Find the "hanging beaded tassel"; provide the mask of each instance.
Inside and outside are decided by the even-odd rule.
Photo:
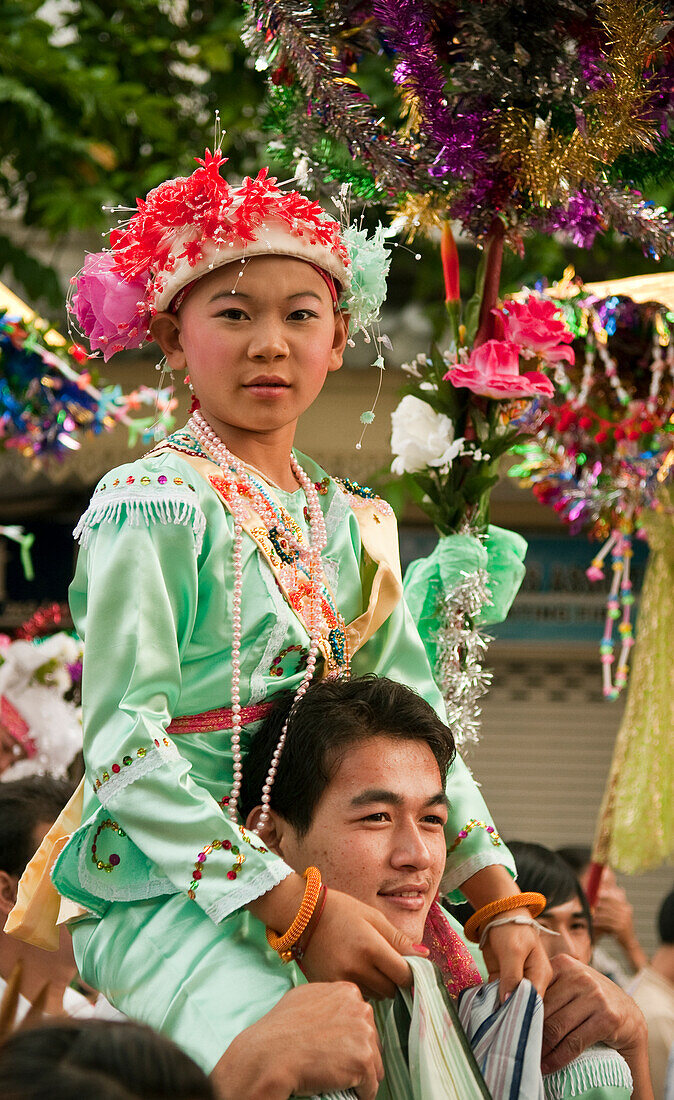
[[[488,644],[491,638],[481,633],[474,622],[482,607],[490,600],[487,570],[479,569],[464,575],[464,579],[440,597],[438,609],[439,626],[436,639],[436,677],[446,704],[448,724],[452,730],[458,746],[479,740],[481,709],[478,701],[488,691],[493,673],[484,669],[483,664]]]
[[[612,559],[612,581],[607,600],[607,611],[600,649],[602,668],[602,685],[604,697],[613,701],[617,699],[627,683],[629,653],[634,644],[633,629],[631,617],[634,598],[630,573],[632,550],[631,529],[625,532],[615,530],[594,559],[586,572],[591,582],[604,578],[603,564],[610,551]],[[612,666],[614,662],[614,628],[617,619],[621,619],[618,630],[622,640],[614,679],[612,675]]]
[[[309,547],[298,541],[292,531],[281,522],[281,534],[300,555],[309,555],[310,596],[310,646],[304,676],[295,694],[288,718],[283,728],[270,765],[261,796],[262,811],[255,831],[259,833],[268,819],[271,792],[293,711],[306,692],[314,675],[319,649],[319,641],[321,554],[327,543],[327,535],[317,490],[291,452],[290,461],[293,473],[304,492],[309,513],[309,524],[311,535]],[[236,824],[238,820],[237,810],[242,778],[240,672],[241,645],[242,547],[244,523],[244,506],[236,502],[233,506],[234,530],[235,536],[233,558],[235,580],[232,601],[232,658],[231,706],[233,717],[231,735],[234,778],[227,807],[228,816]],[[189,420],[188,427],[205,450],[225,472],[232,471],[249,487],[253,499],[262,495],[245,467],[228,449],[211,427],[198,409]]]

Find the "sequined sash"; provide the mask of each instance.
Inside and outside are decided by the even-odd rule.
[[[370,591],[368,605],[363,613],[345,626],[324,575],[322,579],[322,610],[325,633],[320,642],[320,648],[326,663],[326,671],[336,671],[342,668],[340,647],[344,633],[344,659],[351,658],[376,632],[388,618],[402,597],[402,581],[398,549],[397,525],[392,509],[375,498],[369,500],[360,488],[357,495],[352,492],[353,482],[338,483],[339,489],[353,509],[359,526],[363,551],[377,567]],[[288,603],[309,634],[311,630],[302,614],[306,609],[308,585],[303,576],[291,601],[289,589],[282,582],[279,570],[280,555],[269,531],[256,511],[247,503],[247,519],[244,528],[257,545],[270,566]],[[196,445],[185,430],[171,435],[170,440],[159,444],[149,453],[153,456],[166,452],[178,453],[206,482],[231,513],[231,505],[215,484],[221,476],[220,466],[193,449]],[[334,614],[334,626],[329,623]],[[336,626],[339,630],[329,636]]]
[[[222,707],[193,715],[174,717],[166,728],[166,734],[171,735],[202,732],[211,732],[231,729],[233,725],[233,711],[229,708]],[[243,726],[265,718],[272,708],[273,703],[269,702],[241,708],[241,722]]]

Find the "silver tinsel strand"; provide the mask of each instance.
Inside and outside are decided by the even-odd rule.
[[[249,13],[241,34],[242,40],[254,57],[264,64],[270,64],[270,55],[289,58],[308,97],[312,116],[317,116],[324,127],[345,143],[352,157],[362,158],[377,183],[393,192],[417,189],[420,182],[428,186],[428,168],[419,153],[405,147],[384,129],[382,120],[375,116],[373,106],[349,74],[345,73],[333,53],[333,43],[321,24],[311,4],[300,0],[249,0]],[[305,138],[307,151],[315,134],[314,122],[310,118],[307,133],[295,135],[300,145]],[[267,31],[272,31],[271,40],[267,39]],[[276,55],[278,45],[282,51]]]
[[[438,629],[436,639],[436,678],[445,700],[448,724],[453,731],[457,746],[478,742],[481,723],[481,709],[479,701],[489,689],[493,673],[484,669],[483,664],[490,637],[481,633],[475,624],[475,619],[484,605],[490,602],[487,570],[480,569],[463,575],[463,580],[441,596],[438,607]]]

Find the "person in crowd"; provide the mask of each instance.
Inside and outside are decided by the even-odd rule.
[[[83,1100],[167,1100],[214,1100],[213,1088],[207,1076],[179,1047],[149,1028],[130,1021],[66,1020],[26,1026],[0,1040],[0,1095],[6,1100],[71,1100],[76,1096]]]
[[[544,997],[545,1018],[542,1067],[547,1074],[557,1071],[582,1050],[590,1049],[587,1064],[580,1064],[579,1076],[585,1075],[586,1086],[590,1087],[593,1077],[604,1075],[607,1084],[620,1068],[596,1054],[599,1042],[619,1053],[628,1064],[634,1083],[634,1098],[649,1100],[654,1096],[648,1066],[647,1031],[643,1015],[630,996],[615,983],[589,965],[592,957],[593,941],[592,917],[585,896],[571,867],[561,856],[541,845],[514,841],[509,845],[515,857],[521,889],[541,891],[547,898],[546,908],[538,919],[547,931],[541,933],[541,942],[552,963],[553,977]]]
[[[76,971],[71,938],[66,928],[61,929],[57,950],[49,953],[39,948],[12,938],[3,932],[7,916],[15,904],[18,882],[34,852],[72,794],[72,788],[66,780],[45,776],[30,776],[0,784],[0,930],[0,990],[1,994],[17,964],[21,965],[21,995],[19,1005],[19,1018],[25,1016],[34,1000],[43,988],[47,986],[45,1008],[49,1015],[92,1013],[94,1008],[87,999],[71,987]]]
[[[659,945],[649,964],[641,970],[628,990],[644,1014],[648,1028],[648,1044],[650,1065],[656,1100],[661,1100],[665,1097],[668,1060],[674,1051],[674,889],[662,901],[658,915],[658,927]]]
[[[594,967],[625,988],[629,986],[634,972],[639,971],[648,964],[648,957],[639,941],[634,927],[633,910],[627,899],[626,893],[618,884],[613,869],[606,865],[602,872],[598,895],[592,914],[595,939],[592,962]],[[586,890],[591,861],[591,850],[589,846],[566,846],[557,849],[557,853],[569,863],[578,878],[582,888]],[[632,973],[628,974],[615,958],[606,951],[596,940],[603,936],[609,937],[617,943],[626,958]]]
[[[235,1037],[290,988],[287,968],[266,953],[265,925],[283,938],[317,898],[318,887],[244,829],[238,812],[242,749],[278,691],[288,688],[299,700],[313,677],[372,672],[413,685],[441,716],[445,706],[402,594],[395,520],[390,508],[365,487],[332,477],[293,450],[297,421],[319,394],[329,373],[339,369],[350,330],[375,319],[383,294],[388,255],[380,237],[343,227],[302,194],[279,189],[264,171],[234,188],[221,177],[222,155],[207,152],[191,176],[164,182],[138,203],[138,212],[111,234],[110,249],[89,257],[73,288],[73,314],[93,346],[110,355],[153,338],[172,369],[187,374],[195,396],[191,420],[146,456],[104,476],[76,530],[82,542],[70,595],[73,619],[84,644],[83,702],[85,782],[60,822],[59,857],[44,852],[43,872],[75,911],[70,922],[80,974],[127,1014],[161,1028],[210,1072]],[[423,954],[381,911],[333,888],[302,964],[312,981],[353,980],[366,993],[388,998],[411,981],[406,955]],[[457,756],[447,776],[445,889],[462,891],[477,907],[511,905],[519,896],[512,863],[470,773]],[[504,998],[526,972],[544,989],[550,968],[532,927],[509,923],[494,930],[489,943]],[[19,935],[37,891],[33,884],[14,909],[12,928]],[[264,786],[274,786],[275,762]]]
[[[272,793],[269,817],[261,831],[263,838],[293,866],[314,864],[320,867],[329,891],[336,887],[379,909],[418,943],[424,937],[443,873],[443,826],[447,811],[441,783],[452,736],[423,702],[406,688],[384,680],[363,678],[347,682],[315,684],[291,714],[287,738]],[[566,1000],[552,1010],[547,1036],[545,1069],[556,1070],[599,1039],[612,1040],[630,1054],[637,1075],[641,1068],[631,1049],[637,1043],[640,1014],[622,991],[609,995],[605,986],[587,981],[588,966],[569,960],[571,967],[557,964],[557,992],[565,990]],[[245,760],[241,807],[253,829],[261,813],[260,795],[279,729],[287,722],[293,697],[281,698],[252,741]],[[479,981],[479,977],[449,936],[444,937],[444,949],[454,956],[452,965],[465,973],[463,989]],[[295,951],[300,965],[307,940],[311,940],[320,924],[320,913],[308,926]],[[577,1009],[598,1019],[578,1032]],[[585,950],[574,953],[590,955],[589,913],[585,905]],[[556,918],[559,889],[552,883],[552,903],[545,912]],[[639,1078],[637,1097],[650,1100],[647,1082]],[[627,1019],[618,1021],[616,1005],[630,1006]],[[525,889],[544,893],[542,884],[524,880]],[[620,1070],[615,1064],[607,1074],[620,1079]],[[574,876],[559,860],[576,889]],[[628,1095],[624,1088],[614,1095]]]

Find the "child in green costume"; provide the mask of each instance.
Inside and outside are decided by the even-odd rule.
[[[48,943],[50,931],[31,917],[30,897],[42,897],[54,842],[59,853],[51,878],[61,898],[61,918],[70,920],[80,973],[120,1009],[170,1035],[210,1072],[236,1034],[262,1016],[290,987],[286,970],[265,942],[265,924],[280,935],[290,927],[304,897],[306,882],[243,827],[237,813],[242,751],[277,690],[290,687],[299,699],[313,677],[374,673],[407,683],[444,715],[422,643],[402,597],[395,519],[386,504],[355,483],[333,478],[292,448],[298,418],[319,394],[328,372],[339,369],[349,330],[372,322],[381,304],[387,260],[379,236],[343,228],[303,195],[277,188],[264,172],[233,189],[220,175],[221,156],[207,153],[191,177],[167,181],[148,195],[129,222],[111,234],[111,250],[87,257],[72,303],[81,328],[104,357],[152,338],[160,345],[172,369],[189,372],[196,408],[188,423],[142,459],[111,471],[98,486],[76,530],[82,546],[70,595],[73,618],[85,644],[83,684],[85,783],[27,874],[12,922],[38,942]],[[310,981],[350,979],[367,995],[388,997],[410,981],[405,955],[425,954],[370,907],[331,889],[303,963]],[[448,779],[447,863],[442,891],[466,895],[476,907],[517,892],[512,860],[465,765],[458,757]],[[491,972],[501,976],[504,996],[525,973],[543,990],[549,970],[533,928],[509,923],[494,929],[489,941]]]

